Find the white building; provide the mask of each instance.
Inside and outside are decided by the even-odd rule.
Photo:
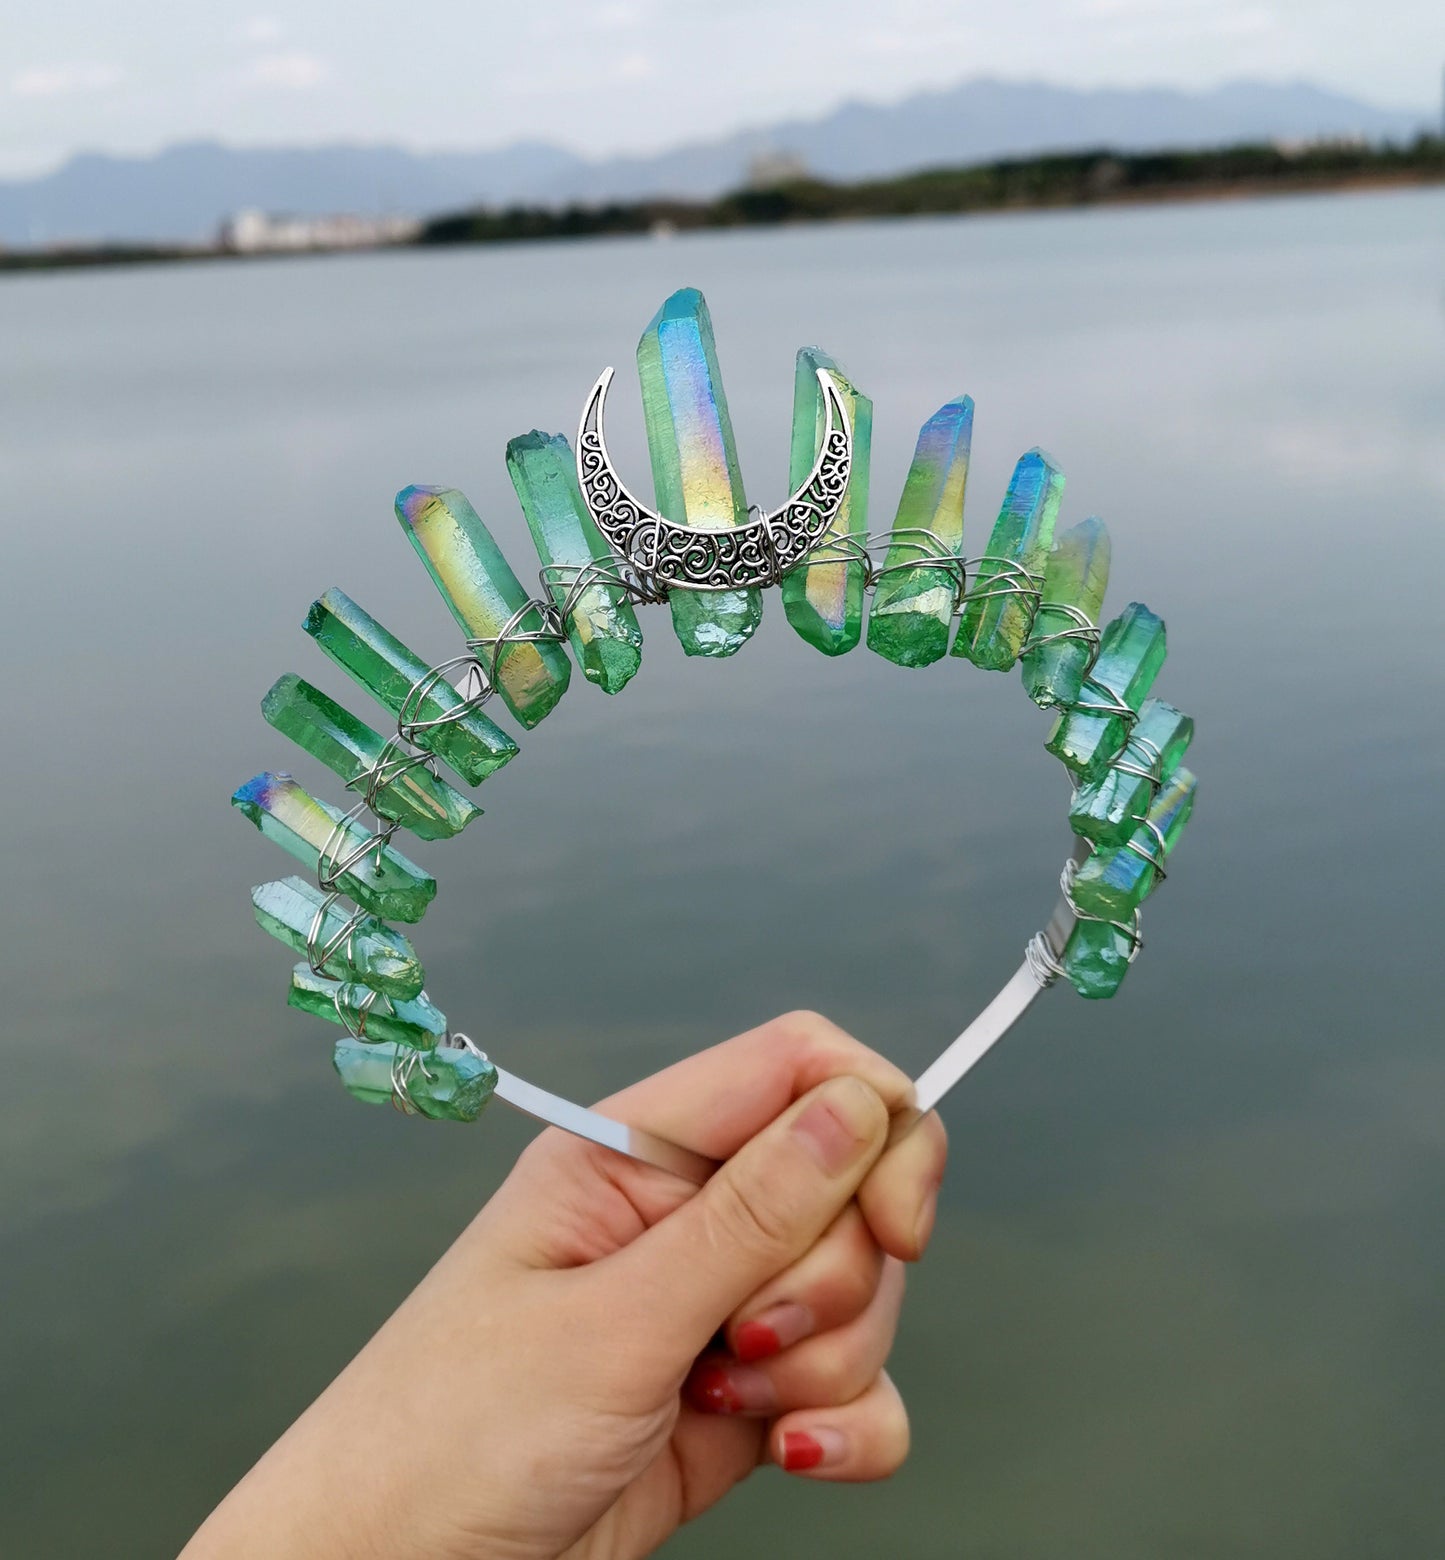
[[[416,236],[421,224],[414,218],[393,216],[369,217],[347,214],[333,214],[312,217],[270,214],[255,208],[235,212],[221,226],[218,237],[219,247],[239,253],[275,252],[364,248],[407,242]]]

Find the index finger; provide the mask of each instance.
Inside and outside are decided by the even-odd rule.
[[[677,1063],[600,1102],[598,1110],[628,1124],[640,1127],[716,1160],[727,1159],[795,1101],[827,1079],[848,1073],[861,1079],[877,1093],[892,1114],[907,1110],[914,1100],[913,1082],[899,1068],[817,1013],[792,1012]]]

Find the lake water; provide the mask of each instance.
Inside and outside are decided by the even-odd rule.
[[[527,544],[501,459],[506,438],[535,425],[569,430],[600,367],[621,368],[610,434],[619,465],[644,487],[648,465],[629,362],[637,335],[666,292],[692,282],[710,296],[751,499],[784,494],[794,346],[824,344],[875,398],[874,525],[887,525],[919,422],[953,393],[977,398],[969,531],[978,552],[1015,456],[1041,442],[1068,472],[1065,517],[1104,513],[1114,533],[1113,608],[1140,597],[1168,618],[1171,654],[1158,691],[1198,717],[1199,812],[1146,919],[1149,948],[1112,1005],[1054,990],[944,1107],[954,1147],[935,1250],[915,1274],[894,1370],[915,1416],[913,1459],[885,1489],[804,1489],[765,1473],[669,1552],[949,1560],[1394,1560],[1445,1553],[1445,1049],[1436,951],[1445,772],[1445,193],[1432,192],[5,279],[0,287],[7,745],[0,1187],[0,1552],[11,1556],[164,1555],[365,1339],[497,1184],[531,1129],[503,1108],[465,1130],[355,1106],[329,1070],[330,1028],[284,1007],[290,957],[252,926],[247,887],[290,869],[226,804],[234,785],[266,766],[337,788],[260,721],[259,696],[288,669],[363,707],[298,627],[311,598],[337,583],[430,658],[461,646],[389,511],[394,490],[414,480],[463,486],[525,575]],[[417,941],[451,1020],[525,1075],[585,1099],[792,1006],[815,1006],[916,1071],[1002,982],[1049,905],[1066,842],[1066,788],[1019,682],[950,661],[909,673],[866,653],[826,660],[791,634],[774,597],[758,638],[730,663],[687,661],[654,609],[642,675],[615,701],[583,682],[484,791],[488,815],[451,848],[417,847],[442,889]]]

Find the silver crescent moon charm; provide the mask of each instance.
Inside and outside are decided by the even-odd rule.
[[[589,513],[608,542],[645,580],[663,592],[674,586],[690,590],[718,591],[774,584],[824,541],[846,495],[852,461],[852,436],[846,406],[827,371],[817,370],[824,400],[825,424],[817,458],[807,478],[781,507],[728,530],[702,530],[679,524],[648,508],[627,489],[611,462],[603,432],[604,401],[615,370],[607,368],[594,386],[583,411],[576,448],[577,477]]]

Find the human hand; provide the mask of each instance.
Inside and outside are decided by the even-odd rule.
[[[930,1235],[945,1153],[943,1129],[933,1114],[886,1146],[911,1104],[912,1084],[899,1070],[817,1015],[793,1013],[678,1064],[604,1102],[605,1112],[727,1162],[700,1191],[663,1172],[551,1129],[538,1137],[470,1227],[344,1372],[237,1487],[192,1541],[183,1558],[383,1556],[502,1560],[628,1560],[648,1554],[767,1459],[810,1479],[882,1479],[899,1467],[909,1443],[905,1408],[883,1368],[897,1326],[905,1261],[919,1257]]]

